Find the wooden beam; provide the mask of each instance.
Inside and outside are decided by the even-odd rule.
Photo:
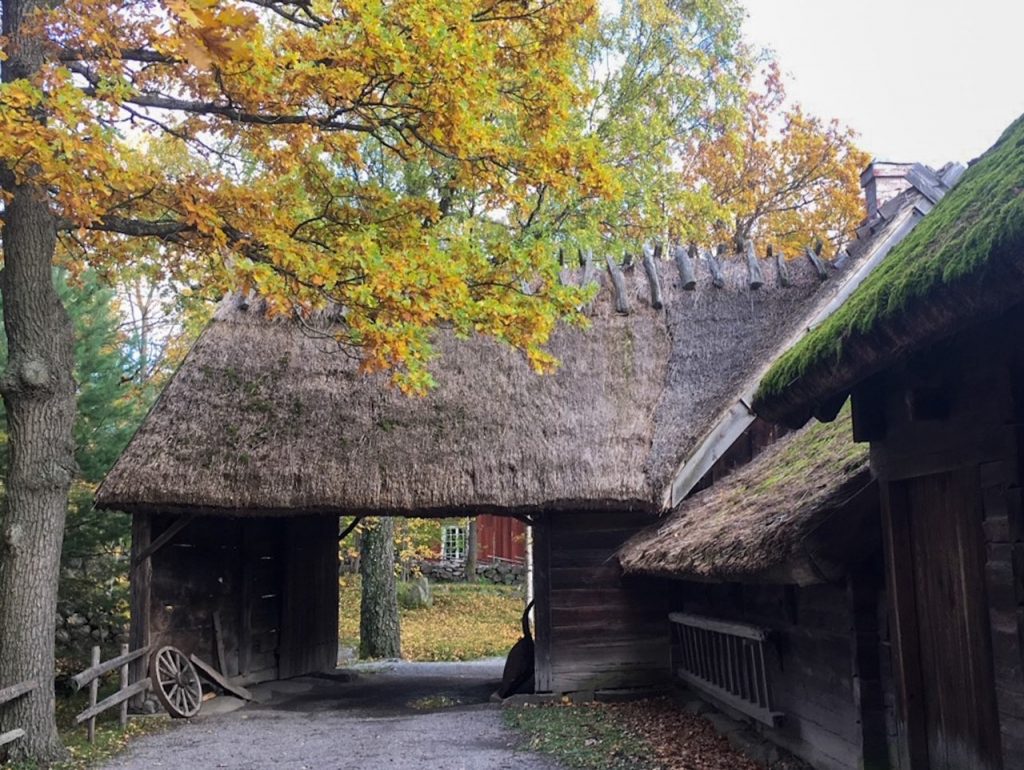
[[[76,716],[75,720],[78,724],[94,718],[106,710],[128,699],[145,692],[152,687],[152,681],[148,677],[116,693],[88,708]]]
[[[660,243],[655,246],[653,250],[648,246],[643,246],[643,266],[646,274],[650,289],[652,307],[657,310],[661,310],[663,306],[662,291],[656,265],[656,261],[660,259],[662,251],[662,247]]]
[[[138,566],[166,544],[195,518],[196,514],[188,514],[179,517],[158,537],[142,550],[133,558],[132,563],[133,568]]]
[[[774,261],[778,285],[782,287],[789,287],[793,284],[785,258],[781,252],[775,253],[770,245],[768,248],[768,256]]]
[[[614,298],[614,304],[616,313],[623,315],[628,315],[630,311],[628,300],[626,294],[625,280],[621,268],[612,256],[606,256],[606,265],[612,281]]]
[[[362,521],[364,517],[360,516],[356,516],[353,520],[338,536],[338,541],[340,542],[346,538],[358,525]]]
[[[139,566],[130,570],[130,619],[129,646],[136,649],[150,649],[152,560],[144,560]],[[150,514],[135,514],[132,518],[132,530],[131,553],[133,563],[138,554],[147,548],[150,542],[152,520]],[[138,658],[130,663],[130,679],[138,681],[146,676],[147,662],[145,658]],[[140,695],[132,705],[141,709],[143,699]]]
[[[79,690],[87,684],[99,677],[135,660],[149,652],[149,646],[124,654],[105,662],[90,667],[72,677],[71,682],[75,691]]]
[[[2,746],[24,737],[26,733],[23,729],[18,728],[0,734],[0,746]]]
[[[697,256],[697,249],[696,244],[691,243],[689,247],[689,253],[680,244],[673,244],[671,247],[672,255],[677,267],[680,277],[681,287],[687,291],[691,291],[695,289],[696,285],[696,279],[693,266],[693,261]]]
[[[4,704],[37,688],[37,682],[34,680],[29,680],[17,684],[0,689],[0,704]]]
[[[920,648],[910,529],[910,506],[905,482],[880,483],[882,522],[882,535],[886,572],[894,678],[898,696],[898,713],[899,729],[902,739],[900,746],[901,766],[914,769],[928,767],[927,729],[920,658]]]
[[[227,674],[226,657],[223,630],[220,611],[215,609],[212,614],[218,667],[220,671],[226,678]]]
[[[210,665],[194,654],[191,654],[190,659],[193,664],[203,675],[226,691],[231,693],[244,700],[252,701],[253,697],[250,691],[238,684],[234,684],[225,676],[223,676]]]
[[[819,255],[820,251],[817,253],[809,247],[805,247],[805,255],[815,269],[820,280],[823,281],[829,277],[825,264]]]
[[[815,406],[812,412],[813,416],[821,422],[828,423],[834,421],[850,394],[843,392],[833,396],[824,402]]]
[[[749,288],[752,290],[756,290],[762,287],[764,283],[764,279],[755,250],[753,240],[747,239],[744,245],[745,256],[748,274]]]
[[[723,288],[725,285],[724,277],[721,266],[721,260],[725,258],[728,248],[725,244],[719,244],[716,256],[707,251],[705,255],[712,277],[712,283],[715,288]]]
[[[592,250],[587,250],[580,253],[580,258],[583,269],[583,273],[581,281],[581,286],[586,287],[593,283],[597,283],[597,269],[594,264],[593,255]]]
[[[881,441],[886,437],[887,425],[885,410],[885,390],[882,376],[876,376],[859,385],[851,394],[851,407],[853,430],[853,438],[855,442],[868,442]]]

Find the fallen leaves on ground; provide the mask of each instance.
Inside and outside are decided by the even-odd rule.
[[[459,661],[506,655],[521,635],[520,619],[524,606],[521,590],[517,587],[491,584],[437,584],[432,584],[433,602],[431,607],[420,609],[400,609],[400,623],[402,658],[413,661]],[[360,590],[359,578],[349,577],[341,581],[340,616],[339,627],[342,643],[358,649]]]
[[[758,764],[731,749],[725,738],[717,733],[706,719],[686,712],[667,697],[615,704],[599,703],[513,707],[504,712],[508,723],[526,734],[531,749],[551,754],[571,767],[593,770],[758,770]]]

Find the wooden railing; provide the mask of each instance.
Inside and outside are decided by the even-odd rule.
[[[39,685],[34,681],[26,681],[8,687],[0,688],[0,707],[24,695],[33,690]],[[25,731],[20,728],[16,728],[0,734],[0,747],[19,739],[25,737]]]
[[[129,663],[149,653],[148,647],[129,652],[128,644],[122,644],[120,656],[102,663],[100,649],[97,645],[92,648],[92,666],[71,678],[72,685],[76,691],[87,685],[90,687],[89,707],[76,716],[76,723],[88,722],[88,741],[93,742],[95,738],[95,724],[97,716],[113,706],[120,705],[120,724],[123,729],[127,724],[128,699],[149,690],[152,685],[149,677],[129,685]],[[120,671],[120,687],[118,691],[101,701],[97,702],[100,677],[115,671]]]
[[[765,659],[766,631],[753,626],[683,613],[670,613],[669,617],[675,633],[673,652],[676,675],[695,689],[708,695],[722,703],[763,723],[774,726],[782,715],[773,710]]]

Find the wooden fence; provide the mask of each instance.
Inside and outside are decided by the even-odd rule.
[[[89,707],[76,716],[76,723],[88,722],[88,741],[93,742],[95,738],[95,724],[97,716],[113,706],[120,705],[120,724],[123,729],[127,724],[128,699],[150,689],[152,685],[149,677],[129,685],[129,663],[149,653],[149,646],[130,652],[127,644],[122,644],[120,656],[101,663],[100,647],[94,646],[92,650],[92,659],[90,667],[70,679],[76,691],[89,684]],[[101,701],[97,702],[100,677],[117,670],[120,672],[120,687],[118,691]]]
[[[34,681],[27,681],[0,689],[0,707],[33,690],[39,685]],[[0,747],[19,739],[25,737],[25,731],[19,727],[0,734]]]

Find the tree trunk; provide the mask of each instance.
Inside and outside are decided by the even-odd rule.
[[[362,579],[360,618],[360,658],[400,658],[400,632],[395,574],[394,533],[394,518],[382,516],[363,531],[360,550],[360,572]]]
[[[476,582],[477,576],[478,550],[478,540],[477,517],[469,517],[467,530],[464,569],[465,580],[471,583]]]
[[[71,322],[60,301],[53,282],[52,263],[56,241],[55,221],[44,190],[33,182],[31,168],[17,181],[7,168],[0,169],[0,186],[9,196],[1,229],[5,265],[0,276],[4,320],[9,352],[7,366],[0,379],[0,390],[7,410],[9,461],[5,503],[0,524],[0,686],[35,679],[39,688],[0,709],[0,732],[21,727],[26,737],[12,745],[11,756],[31,758],[44,763],[63,756],[54,714],[54,633],[60,556],[69,488],[75,468],[73,434],[75,407],[73,332]],[[2,0],[3,26],[9,57],[0,70],[4,83],[20,78],[34,79],[42,66],[42,49],[38,42],[22,34],[22,22],[37,4],[36,0]]]

